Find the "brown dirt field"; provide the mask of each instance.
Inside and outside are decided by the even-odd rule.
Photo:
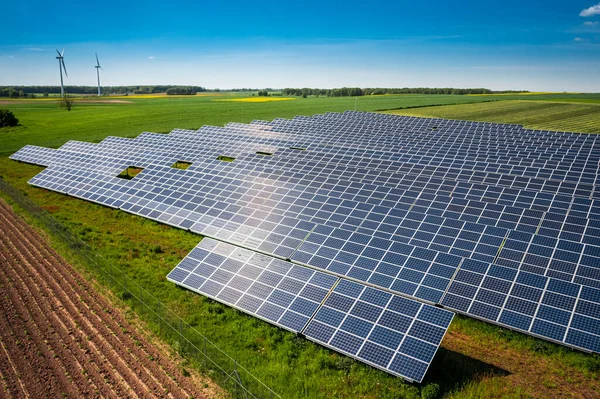
[[[600,381],[558,361],[524,351],[519,351],[495,341],[491,342],[481,342],[459,331],[449,331],[443,340],[442,347],[468,356],[472,358],[499,368],[508,373],[504,376],[481,376],[485,378],[500,378],[505,387],[518,388],[535,398],[570,398],[591,399],[600,397]]]
[[[4,201],[0,200],[0,229],[2,237],[0,241],[0,397],[54,398],[59,397],[139,397],[200,398],[210,396],[224,396],[220,393],[213,395],[199,385],[201,378],[195,375],[184,377],[181,369],[163,349],[155,346],[131,324],[75,270],[61,258],[35,231],[16,215]],[[205,379],[203,385],[211,386]]]

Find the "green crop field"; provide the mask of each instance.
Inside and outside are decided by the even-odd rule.
[[[188,322],[285,398],[472,398],[587,397],[600,396],[600,357],[585,354],[465,317],[456,317],[422,385],[414,385],[336,353],[231,308],[177,287],[164,277],[199,242],[200,236],[123,212],[28,185],[27,181],[43,168],[9,160],[6,155],[26,144],[59,145],[69,140],[98,141],[107,136],[134,136],[144,131],[167,132],[175,128],[198,128],[205,124],[221,125],[230,121],[241,122],[354,109],[371,111],[440,105],[433,107],[411,109],[409,113],[448,112],[448,117],[495,120],[501,116],[508,118],[518,114],[515,110],[493,115],[493,107],[527,107],[538,109],[529,116],[531,123],[558,123],[563,119],[552,119],[552,107],[543,107],[539,100],[552,100],[565,115],[568,109],[574,117],[584,118],[583,107],[576,116],[571,106],[589,107],[588,113],[600,106],[586,103],[600,101],[600,96],[558,95],[492,96],[401,95],[355,98],[311,98],[259,103],[212,101],[229,96],[200,96],[188,98],[121,99],[127,103],[80,103],[70,112],[59,109],[52,100],[6,101],[0,107],[9,108],[20,119],[22,126],[0,130],[0,176],[42,206],[106,258],[183,317]],[[57,249],[78,267],[85,268],[85,264],[50,236]],[[141,312],[140,317],[152,331],[158,331],[152,318]],[[589,125],[598,124],[599,114],[591,115]],[[479,106],[480,112],[457,111]],[[545,115],[545,120],[536,120],[534,115]],[[444,104],[478,103],[454,106]]]
[[[197,129],[203,125],[221,125],[231,122],[249,122],[255,119],[291,118],[297,115],[310,115],[327,112],[341,112],[348,110],[374,111],[453,104],[474,103],[489,101],[504,101],[516,98],[531,100],[548,99],[571,101],[581,99],[600,101],[600,96],[558,94],[554,95],[468,96],[446,95],[388,95],[353,98],[344,97],[332,98],[322,97],[298,98],[288,101],[258,102],[229,102],[222,99],[238,99],[236,95],[230,96],[221,94],[187,97],[132,98],[122,97],[117,100],[102,98],[103,103],[95,103],[90,100],[79,100],[71,112],[59,109],[55,100],[41,99],[0,101],[0,108],[8,108],[20,120],[21,126],[0,130],[0,153],[15,151],[26,144],[58,146],[69,140],[98,141],[110,135],[134,137],[143,131],[168,132],[175,128]]]
[[[116,102],[96,103],[78,102],[70,113],[59,109],[55,101],[49,100],[6,101],[0,107],[10,109],[20,121],[22,126],[4,129],[0,135],[0,152],[14,151],[26,144],[52,145],[57,146],[69,140],[98,141],[110,135],[134,137],[144,131],[161,132],[168,132],[175,128],[197,129],[204,125],[221,125],[231,122],[249,122],[255,119],[272,119],[276,117],[290,118],[296,115],[311,115],[330,111],[337,112],[354,109],[355,105],[360,110],[370,111],[402,108],[406,107],[486,101],[485,97],[413,95],[383,96],[364,97],[357,100],[353,98],[299,98],[287,101],[259,102],[229,102],[222,99],[234,99],[238,97],[219,95],[170,98],[166,97],[152,98],[121,98],[117,100],[103,100]]]
[[[521,101],[515,100],[468,104],[428,107],[395,111],[390,112],[403,115],[446,118],[451,119],[520,124],[532,129],[589,133],[600,133],[600,104],[594,97],[588,97],[583,101],[569,102],[547,101]]]

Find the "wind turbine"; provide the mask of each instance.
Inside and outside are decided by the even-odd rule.
[[[98,58],[97,53],[96,54],[97,65],[95,67],[97,71],[98,89],[98,95],[100,98],[101,94],[101,89],[99,75],[99,69],[104,69],[100,66]]]
[[[65,76],[68,77],[68,76],[66,68],[64,61],[64,47],[62,53],[57,50],[59,49],[56,49],[58,56],[55,58],[59,60],[59,66],[61,82],[61,97],[64,97],[64,89],[62,72],[64,68]]]

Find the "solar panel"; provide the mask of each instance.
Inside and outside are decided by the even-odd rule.
[[[381,369],[409,380],[421,382],[453,318],[453,313],[381,290],[346,280],[341,280],[305,329],[304,333],[307,338]]]
[[[30,180],[31,184],[122,210],[238,246],[236,250],[321,273],[346,284],[357,284],[437,305],[585,351],[600,352],[600,199],[599,182],[600,143],[596,135],[528,130],[521,126],[354,112],[343,112],[243,124],[230,123],[223,127],[205,126],[196,131],[177,129],[166,135],[145,132],[133,139],[108,137],[100,143],[68,142],[57,150],[27,145],[10,158],[41,165],[47,168]],[[144,170],[129,181],[116,176],[130,165]],[[299,332],[300,322],[295,327],[258,315],[278,325]],[[183,160],[190,166],[182,171],[171,166]],[[184,264],[204,262],[190,254]],[[393,373],[387,365],[365,361]],[[211,278],[189,272],[189,278]],[[224,163],[221,155],[236,159]],[[185,270],[183,262],[173,273]],[[416,381],[416,375],[402,374]],[[267,300],[260,306],[272,306]]]
[[[518,330],[522,332],[541,337],[563,344],[583,349],[592,352],[600,352],[600,307],[598,303],[600,296],[600,290],[574,283],[551,278],[493,264],[487,264],[467,259],[461,266],[442,301],[445,307]]]
[[[421,381],[453,317],[453,313],[378,289],[339,278],[335,276],[205,237],[168,275],[167,279],[179,285],[228,305],[290,331],[304,334],[307,338],[398,376],[413,381]]]
[[[297,265],[219,241],[205,238],[168,274],[167,279],[177,284],[296,333],[302,330],[338,280],[335,276]]]

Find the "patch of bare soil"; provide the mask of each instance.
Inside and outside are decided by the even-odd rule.
[[[4,201],[0,200],[0,361],[0,397],[56,398],[61,397],[144,397],[195,398],[222,396],[222,392],[211,392],[200,386],[201,376],[184,376],[181,369],[162,348],[155,346],[132,325],[75,270],[61,258],[35,231],[16,215]],[[203,379],[205,386],[214,386]]]

